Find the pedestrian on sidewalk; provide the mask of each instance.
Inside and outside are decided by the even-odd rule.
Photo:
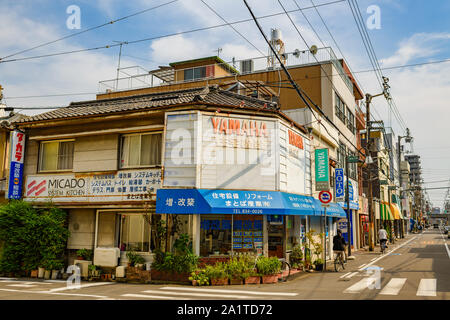
[[[380,230],[379,228],[378,235],[380,243],[380,248],[383,242],[385,243],[387,242],[387,232],[382,226]],[[385,245],[385,247],[388,248],[386,243]]]

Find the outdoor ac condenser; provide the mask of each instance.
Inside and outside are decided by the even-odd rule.
[[[105,248],[99,247],[94,249],[94,265],[106,267],[116,267],[118,264],[118,260],[120,256],[120,249],[118,248]]]

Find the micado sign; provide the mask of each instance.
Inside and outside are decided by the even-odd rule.
[[[316,184],[315,190],[320,191],[329,190],[329,166],[328,153],[328,149],[315,149],[315,186]]]

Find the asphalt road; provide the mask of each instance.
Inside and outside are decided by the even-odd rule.
[[[329,264],[327,272],[302,273],[294,279],[284,283],[260,285],[210,287],[197,287],[177,285],[159,285],[127,284],[111,282],[82,282],[80,289],[68,289],[64,280],[44,281],[33,279],[20,279],[0,278],[0,300],[195,300],[276,300],[306,300],[310,299],[321,300],[397,300],[450,300],[450,241],[436,229],[429,229],[420,234],[412,234],[390,246],[385,254],[381,255],[378,248],[373,252],[358,251],[354,254],[356,259],[348,262],[345,270],[338,273],[333,271]]]

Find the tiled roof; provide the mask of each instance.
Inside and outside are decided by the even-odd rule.
[[[51,111],[21,119],[15,123],[28,123],[38,121],[46,121],[60,119],[82,117],[89,117],[127,111],[139,111],[158,107],[173,106],[181,104],[209,104],[239,107],[243,100],[245,109],[262,109],[277,110],[277,105],[271,102],[253,98],[222,90],[214,86],[208,86],[206,87],[196,88],[135,96],[131,96],[111,99],[86,101],[82,102],[74,102],[67,106]]]

